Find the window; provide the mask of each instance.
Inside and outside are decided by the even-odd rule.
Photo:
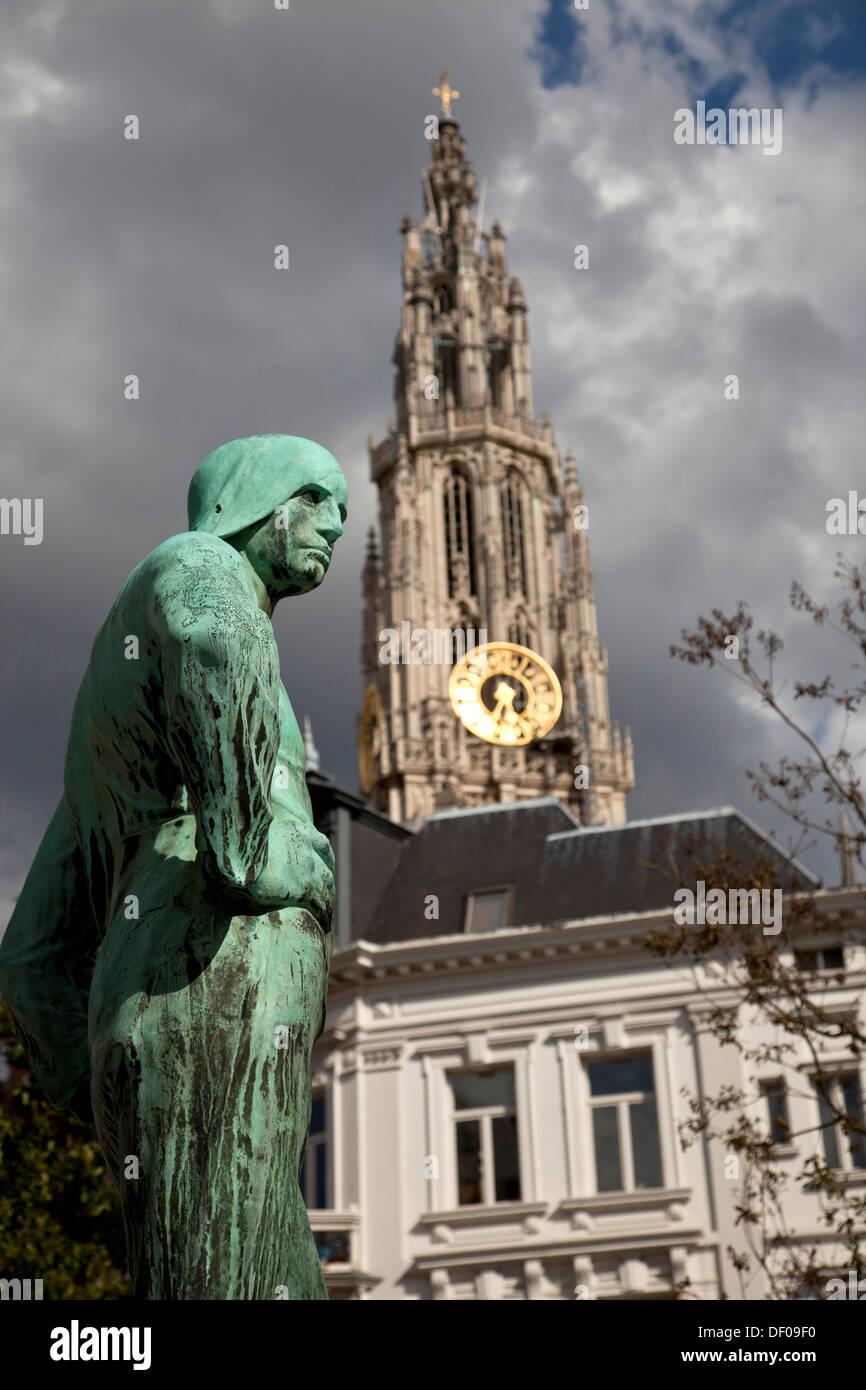
[[[509,595],[518,594],[526,597],[526,583],[522,502],[521,497],[521,483],[516,474],[510,473],[505,482],[501,497],[501,510],[505,567],[508,591]]]
[[[788,1138],[790,1130],[787,1109],[787,1096],[785,1080],[781,1078],[761,1082],[760,1089],[767,1106],[770,1138],[775,1142],[785,1142]]]
[[[444,659],[448,664],[453,665],[468,653],[476,649],[480,645],[481,629],[475,615],[468,613],[464,608],[446,629],[442,644]],[[434,661],[439,659],[437,654],[438,650],[434,635],[434,644],[433,651]],[[450,719],[446,724],[450,729],[451,723]]]
[[[306,1205],[309,1209],[319,1210],[327,1208],[327,1137],[325,1103],[325,1098],[323,1094],[313,1096],[310,1129],[301,1176],[300,1188]]]
[[[845,968],[844,949],[840,946],[805,950],[798,950],[794,952],[796,967],[803,972],[833,971],[842,973]]]
[[[440,315],[449,313],[453,307],[451,292],[449,288],[446,284],[441,284],[435,291],[435,307],[436,313]]]
[[[660,1147],[652,1059],[648,1052],[616,1058],[587,1060],[586,1065],[589,1083],[597,1192],[627,1191],[663,1187]]]
[[[457,1168],[458,1202],[460,1206],[521,1200],[521,1192],[513,1065],[480,1071],[462,1071],[449,1074],[453,1102]]]
[[[519,616],[516,620],[511,623],[508,628],[508,641],[527,648],[533,649],[533,638],[531,633],[523,618]]]
[[[852,1121],[862,1126],[864,1122],[862,1098],[859,1078],[856,1073],[851,1072],[824,1079],[824,1087],[836,1112],[816,1087],[826,1164],[831,1168],[845,1171],[866,1169],[866,1138],[861,1132],[849,1131],[846,1135],[840,1121],[835,1117],[842,1112]]]
[[[508,925],[510,891],[507,887],[474,891],[467,894],[464,924],[464,931],[469,932],[485,932],[497,930]]]
[[[319,1259],[323,1264],[330,1265],[334,1264],[349,1265],[351,1261],[351,1245],[350,1232],[346,1230],[314,1231],[314,1238]]]
[[[475,593],[474,533],[471,484],[463,474],[455,472],[447,482],[444,491],[444,511],[448,590],[450,597]]]
[[[503,378],[508,366],[508,351],[505,344],[497,342],[488,344],[487,355],[487,366],[491,406],[500,409],[503,405]]]
[[[439,383],[439,402],[456,408],[462,404],[461,397],[458,349],[455,343],[450,339],[435,339],[434,344],[434,371]]]

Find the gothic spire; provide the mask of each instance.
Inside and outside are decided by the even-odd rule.
[[[439,806],[557,794],[585,820],[614,824],[625,818],[625,795],[634,782],[630,736],[612,728],[607,692],[607,658],[598,636],[586,526],[587,507],[572,455],[562,464],[549,418],[534,417],[527,303],[520,282],[509,270],[504,232],[496,219],[483,231],[484,204],[453,107],[458,95],[444,72],[434,90],[442,111],[426,118],[427,165],[423,173],[424,214],[402,219],[402,306],[393,355],[395,412],[381,441],[370,440],[371,478],[379,491],[379,549],[370,543],[364,568],[361,658],[366,688],[364,709],[381,711],[377,720],[362,722],[362,767],[369,773],[372,800],[396,820],[413,823]],[[486,642],[528,649],[531,659],[548,663],[561,688],[561,713],[551,737],[539,734],[532,747],[494,747],[463,724],[448,685],[457,657],[417,664],[401,658],[399,672],[381,661],[381,633],[416,628],[430,632],[487,632]],[[589,782],[575,783],[576,765],[585,764]]]

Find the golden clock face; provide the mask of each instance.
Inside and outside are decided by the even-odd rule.
[[[376,783],[378,772],[378,747],[382,718],[382,702],[378,689],[372,685],[366,689],[360,719],[358,740],[359,768],[361,788],[364,795],[369,795]]]
[[[475,648],[453,667],[449,683],[449,695],[454,713],[472,734],[487,742],[508,746],[526,745],[544,736],[556,723],[562,710],[562,691],[554,671],[541,657],[527,648],[507,642],[494,642]]]

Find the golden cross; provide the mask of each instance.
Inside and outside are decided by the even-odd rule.
[[[451,101],[459,98],[460,94],[458,90],[451,88],[448,76],[448,72],[446,69],[439,78],[440,85],[432,90],[432,95],[441,97],[441,106],[443,114],[451,114]]]

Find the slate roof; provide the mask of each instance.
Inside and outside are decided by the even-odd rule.
[[[553,923],[593,917],[661,909],[672,905],[674,890],[688,882],[687,864],[713,863],[723,851],[749,865],[760,855],[777,860],[782,887],[814,889],[819,881],[733,807],[629,823],[616,827],[580,827],[565,806],[553,797],[506,804],[437,812],[399,848],[399,857],[374,913],[365,903],[365,940],[380,942],[421,939],[463,931],[466,895],[474,890],[504,886],[513,889],[509,926]],[[438,897],[438,918],[425,917],[425,899]]]
[[[399,860],[365,935],[371,941],[412,940],[462,930],[465,896],[472,889],[513,884],[513,921],[538,922],[537,875],[547,836],[553,832],[576,829],[577,822],[561,802],[554,798],[437,812],[403,846]],[[425,918],[425,899],[432,895],[438,897],[439,920]]]

